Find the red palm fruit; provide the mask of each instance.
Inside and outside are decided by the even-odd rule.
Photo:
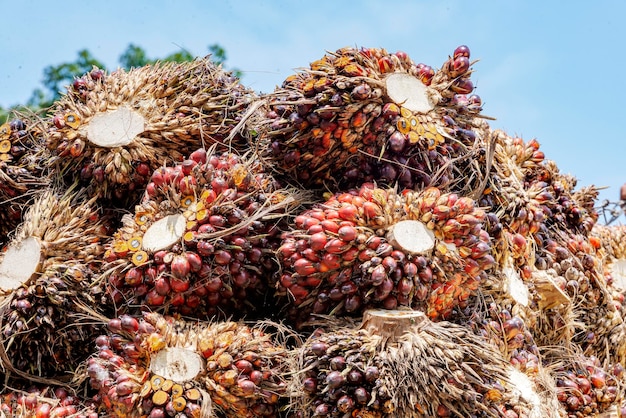
[[[173,277],[181,279],[187,277],[191,271],[191,266],[186,256],[182,254],[178,254],[173,257],[170,267]]]
[[[201,257],[196,253],[194,252],[187,252],[186,251],[185,256],[190,267],[190,271],[194,273],[199,273],[202,268],[203,265]]]
[[[461,45],[454,49],[453,58],[462,57],[470,58],[470,52],[469,48],[465,45]]]
[[[314,251],[319,251],[323,249],[327,242],[327,237],[326,233],[322,232],[318,232],[313,234],[309,237],[309,242],[310,248]]]
[[[170,281],[170,286],[172,291],[179,293],[182,293],[187,291],[190,287],[190,282],[188,279],[175,277],[171,277],[169,283]]]

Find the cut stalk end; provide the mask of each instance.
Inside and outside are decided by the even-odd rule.
[[[18,242],[11,244],[6,252],[0,265],[0,292],[8,293],[20,287],[23,283],[27,282],[38,269],[40,265],[42,256],[42,245],[36,237],[29,237]]]
[[[427,87],[420,80],[415,77],[405,73],[395,73],[388,76],[385,81],[388,97],[395,103],[413,112],[424,113],[430,112],[434,107],[428,96]]]
[[[527,286],[523,281],[514,267],[507,266],[502,269],[505,279],[504,288],[507,293],[519,304],[526,307],[529,306],[530,300],[530,293]]]
[[[612,263],[610,267],[610,271],[613,278],[613,284],[618,290],[622,291],[626,291],[626,259],[619,259]]]
[[[173,215],[169,215],[157,221],[148,228],[143,237],[142,246],[144,250],[154,252],[166,249],[170,247],[182,238],[185,231],[186,223],[185,217],[181,214],[175,214]]]
[[[395,249],[412,254],[426,254],[435,248],[435,238],[434,233],[421,222],[416,220],[403,220],[392,226],[387,234],[387,240]]]
[[[150,360],[150,371],[153,373],[173,382],[182,383],[192,380],[203,370],[204,366],[202,357],[197,353],[188,349],[177,347],[170,347],[161,350]]]
[[[364,312],[361,328],[370,330],[373,335],[379,335],[393,341],[400,337],[411,329],[410,328],[428,319],[422,311],[372,309]]]
[[[87,130],[87,138],[93,144],[100,147],[113,148],[127,145],[133,141],[137,135],[141,134],[145,129],[145,120],[142,115],[126,107],[122,106],[114,110],[96,114],[89,123]]]

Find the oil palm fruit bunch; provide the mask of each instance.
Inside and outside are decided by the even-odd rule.
[[[299,362],[300,378],[295,381],[300,398],[296,398],[297,416],[306,417],[447,417],[451,416],[478,417],[520,416],[534,407],[528,400],[514,398],[509,376],[511,367],[494,347],[465,327],[444,321],[433,323],[421,312],[411,311],[369,310],[364,313],[363,322],[359,325],[327,322],[327,329],[317,329],[299,349]]]
[[[121,307],[138,306],[170,313],[179,313],[196,318],[242,316],[255,313],[260,315],[264,304],[271,305],[272,274],[278,267],[274,252],[280,244],[280,225],[286,222],[286,216],[296,203],[295,194],[280,188],[270,175],[266,174],[256,158],[200,149],[193,152],[188,159],[174,166],[160,168],[154,172],[147,187],[145,197],[132,213],[123,216],[122,225],[114,234],[107,248],[105,270],[115,303]]]
[[[281,87],[267,97],[266,121],[260,128],[262,141],[261,152],[265,160],[288,180],[294,180],[309,188],[325,187],[332,192],[360,186],[363,182],[376,181],[382,186],[398,183],[404,188],[419,188],[427,186],[447,186],[457,191],[478,184],[478,176],[468,175],[485,159],[483,142],[487,133],[487,124],[480,114],[482,107],[481,99],[473,93],[469,48],[460,45],[437,72],[430,66],[413,62],[405,52],[388,53],[385,49],[345,47],[310,64],[309,68],[287,78]]]
[[[71,390],[62,386],[32,386],[23,389],[5,387],[0,396],[0,415],[4,417],[43,418],[60,418],[64,417],[83,418],[95,418],[99,417],[97,404],[91,401],[85,401],[79,397],[75,396]]]
[[[545,269],[547,260],[541,250],[553,248],[555,235],[579,234],[588,235],[597,220],[597,214],[593,208],[594,201],[597,197],[597,190],[592,187],[575,190],[577,180],[573,176],[562,174],[554,161],[546,159],[537,140],[533,139],[526,142],[518,137],[511,137],[502,131],[498,130],[493,132],[494,144],[494,173],[479,203],[487,207],[496,214],[504,229],[504,241],[509,243],[507,251],[521,268],[529,269],[533,267],[532,263],[523,263],[527,259],[533,259],[528,252],[531,246],[537,249],[535,256],[538,268]]]
[[[398,194],[394,189],[377,188],[370,184],[365,184],[359,189],[336,194],[328,200],[296,216],[294,229],[283,234],[283,243],[277,252],[282,264],[282,272],[278,286],[280,294],[289,298],[289,315],[297,321],[307,320],[309,314],[335,314],[360,315],[365,308],[377,307],[391,309],[402,306],[423,310],[432,319],[443,318],[450,314],[455,307],[464,305],[470,295],[476,290],[494,261],[490,253],[489,235],[481,228],[486,214],[477,207],[472,199],[430,188],[420,192],[408,190]]]
[[[239,149],[247,143],[239,129],[235,130],[253,97],[252,93],[243,87],[236,77],[205,57],[182,63],[159,63],[125,71],[121,69],[109,74],[97,68],[77,79],[69,86],[68,91],[55,105],[53,114],[49,120],[47,145],[56,157],[53,162],[63,175],[73,180],[78,178],[92,189],[94,195],[128,206],[136,203],[154,170],[165,164],[183,160],[187,154],[204,145],[218,144],[225,150]]]
[[[510,361],[512,365],[530,376],[534,376],[538,373],[540,366],[540,353],[530,329],[525,322],[520,316],[514,315],[507,309],[499,306],[494,302],[491,302],[485,312],[481,312],[475,319],[468,324],[474,332],[482,336],[493,345],[497,347],[504,357]]]
[[[188,322],[145,312],[142,317],[136,318],[125,314],[109,320],[107,333],[96,338],[98,353],[89,359],[87,369],[90,386],[98,391],[109,413],[115,416],[150,417],[184,416],[189,417],[231,417],[240,416],[253,417],[276,416],[281,402],[285,401],[287,382],[283,380],[288,367],[288,351],[263,326],[250,327],[238,322]]]
[[[594,244],[595,240],[580,234],[571,234],[562,238],[560,242],[567,251],[555,254],[555,261],[546,273],[552,276],[552,281],[570,298],[574,321],[571,325],[574,330],[571,336],[571,341],[580,346],[584,354],[597,356],[603,364],[610,363],[619,363],[626,364],[626,325],[622,311],[621,303],[616,300],[613,290],[607,281],[608,277],[604,272],[605,268]],[[610,346],[611,350],[603,348]]]
[[[0,126],[0,244],[6,243],[8,234],[12,232],[22,220],[23,209],[34,196],[36,192],[42,190],[49,185],[50,179],[44,163],[48,155],[43,139],[41,122],[32,115],[13,114],[9,121]]]
[[[74,377],[74,372],[91,352],[91,347],[84,343],[99,334],[104,324],[103,308],[104,288],[99,281],[99,269],[104,251],[103,241],[108,234],[107,223],[94,204],[94,199],[83,200],[82,195],[70,190],[49,189],[43,192],[30,206],[7,249],[0,257],[0,306],[2,329],[1,340],[3,353],[2,364],[7,372],[25,378],[40,378],[68,381]]]
[[[556,383],[557,397],[567,412],[567,418],[596,416],[613,408],[620,405],[624,396],[623,380],[624,376],[623,367],[619,364],[611,366],[603,365],[599,359],[594,356],[587,356],[579,352],[564,351],[557,348],[551,348],[547,351],[546,362],[551,363]]]

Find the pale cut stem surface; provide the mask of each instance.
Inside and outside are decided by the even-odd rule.
[[[427,87],[420,80],[415,77],[405,73],[392,73],[385,79],[387,94],[393,102],[413,112],[424,113],[430,112],[434,107],[429,98]]]
[[[619,259],[612,263],[610,267],[611,274],[613,278],[613,283],[615,287],[619,290],[624,291],[626,290],[626,259]]]
[[[542,310],[555,308],[563,306],[569,306],[571,303],[569,296],[558,286],[550,276],[550,275],[543,271],[535,271],[532,275],[534,285],[540,298],[537,303]]]
[[[516,269],[510,265],[506,265],[502,270],[504,277],[504,290],[519,304],[523,306],[529,306],[530,300],[530,293],[528,288],[519,275]]]
[[[184,233],[186,224],[185,217],[181,214],[176,214],[172,215],[169,215],[157,221],[148,228],[143,237],[142,244],[144,250],[154,252],[168,248],[181,239]]]
[[[129,144],[140,134],[145,130],[145,120],[143,116],[130,108],[123,106],[113,110],[96,114],[89,122],[87,129],[87,138],[93,144],[100,147],[110,148],[121,147]]]
[[[171,347],[160,350],[152,357],[150,363],[150,371],[154,374],[158,375],[166,379],[179,383],[183,383],[192,380],[203,370],[204,366],[203,360],[197,352],[188,349],[177,347]]]
[[[435,248],[435,238],[434,233],[421,222],[416,220],[405,220],[397,223],[390,228],[387,234],[387,240],[394,248],[410,254],[426,254]]]
[[[420,311],[372,309],[364,311],[361,328],[370,330],[371,334],[381,336],[389,340],[394,341],[410,330],[414,326],[427,319],[426,315]]]
[[[10,292],[16,289],[29,280],[38,269],[41,262],[42,254],[42,245],[36,237],[29,237],[25,239],[10,245],[4,256],[0,265],[0,292]]]

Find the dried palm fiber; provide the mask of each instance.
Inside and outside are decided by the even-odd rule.
[[[6,244],[10,235],[22,220],[24,209],[37,193],[46,188],[50,182],[50,176],[45,167],[45,160],[50,157],[44,142],[42,122],[36,115],[15,112],[10,115],[10,120],[0,126],[0,244]]]
[[[280,232],[287,227],[287,215],[299,205],[298,193],[289,189],[283,189],[266,173],[253,155],[240,156],[230,153],[206,152],[200,149],[191,154],[190,158],[172,167],[164,167],[154,172],[142,202],[136,206],[134,212],[123,217],[122,225],[113,235],[107,246],[104,270],[116,305],[120,310],[144,307],[166,313],[179,313],[197,318],[263,316],[267,309],[275,310],[271,299],[275,282],[273,274],[279,267],[274,253],[280,244]]]
[[[97,402],[77,396],[71,389],[60,386],[24,385],[10,386],[5,386],[0,394],[0,415],[4,418],[14,417],[29,418],[67,417],[80,418],[95,418],[99,416]]]
[[[624,399],[624,368],[620,365],[603,365],[597,357],[590,355],[585,355],[579,351],[574,351],[554,346],[542,349],[543,357],[547,367],[555,378],[558,399],[566,409],[568,418],[598,416],[603,412],[617,409],[622,403]],[[620,416],[616,414],[608,416]]]
[[[104,251],[103,241],[108,234],[106,221],[100,214],[93,199],[84,200],[82,194],[74,191],[52,188],[43,192],[28,209],[7,250],[0,257],[0,360],[7,374],[43,383],[79,385],[80,381],[75,381],[75,371],[92,351],[89,341],[101,332],[104,322],[104,288],[98,280],[98,271]]]
[[[283,242],[278,252],[282,267],[278,293],[288,298],[288,315],[300,324],[308,319],[309,314],[360,315],[365,308],[377,307],[392,309],[401,306],[422,310],[432,319],[446,318],[457,306],[462,306],[476,289],[493,262],[490,252],[489,235],[481,228],[486,214],[471,199],[430,187],[421,192],[406,190],[402,194],[392,189],[375,188],[372,184],[364,184],[361,188],[337,194],[325,202],[296,216],[293,230],[283,235]]]
[[[361,185],[368,181],[376,181],[382,186],[392,186],[397,182],[402,188],[420,188],[428,186],[446,187],[453,191],[477,189],[483,179],[487,160],[487,144],[488,125],[481,113],[481,99],[473,93],[468,47],[461,45],[436,73],[430,66],[414,63],[404,52],[388,53],[385,49],[347,47],[325,55],[305,69],[287,78],[281,87],[265,97],[268,104],[265,121],[260,127],[260,151],[265,161],[288,181],[296,181],[309,188],[326,188],[332,193]]]
[[[270,328],[281,329],[280,325],[267,322],[250,326],[237,322],[210,322],[177,320],[154,313],[145,312],[139,319],[126,315],[109,320],[108,332],[97,338],[98,353],[88,360],[89,385],[100,393],[109,416],[141,417],[174,416],[199,417],[253,417],[276,416],[282,403],[287,401],[287,377],[289,353],[277,336],[267,332]]]
[[[223,151],[239,150],[246,146],[245,132],[239,126],[249,105],[254,101],[254,94],[242,86],[236,77],[205,57],[182,63],[158,63],[125,71],[121,69],[110,73],[95,69],[74,81],[67,93],[55,104],[53,117],[49,119],[47,146],[56,154],[53,162],[63,175],[74,180],[78,178],[96,195],[130,207],[137,202],[153,171],[163,165],[182,160],[189,153],[200,147],[218,144]]]
[[[368,310],[364,314],[362,323],[358,326],[352,323],[336,320],[324,321],[322,327],[314,332],[299,350],[298,367],[300,378],[293,380],[297,403],[293,410],[301,411],[293,415],[299,417],[321,416],[334,417],[424,417],[453,416],[457,417],[548,416],[548,411],[541,411],[537,394],[522,393],[510,383],[510,375],[513,369],[494,347],[465,327],[444,321],[433,323],[423,313],[415,311]]]

